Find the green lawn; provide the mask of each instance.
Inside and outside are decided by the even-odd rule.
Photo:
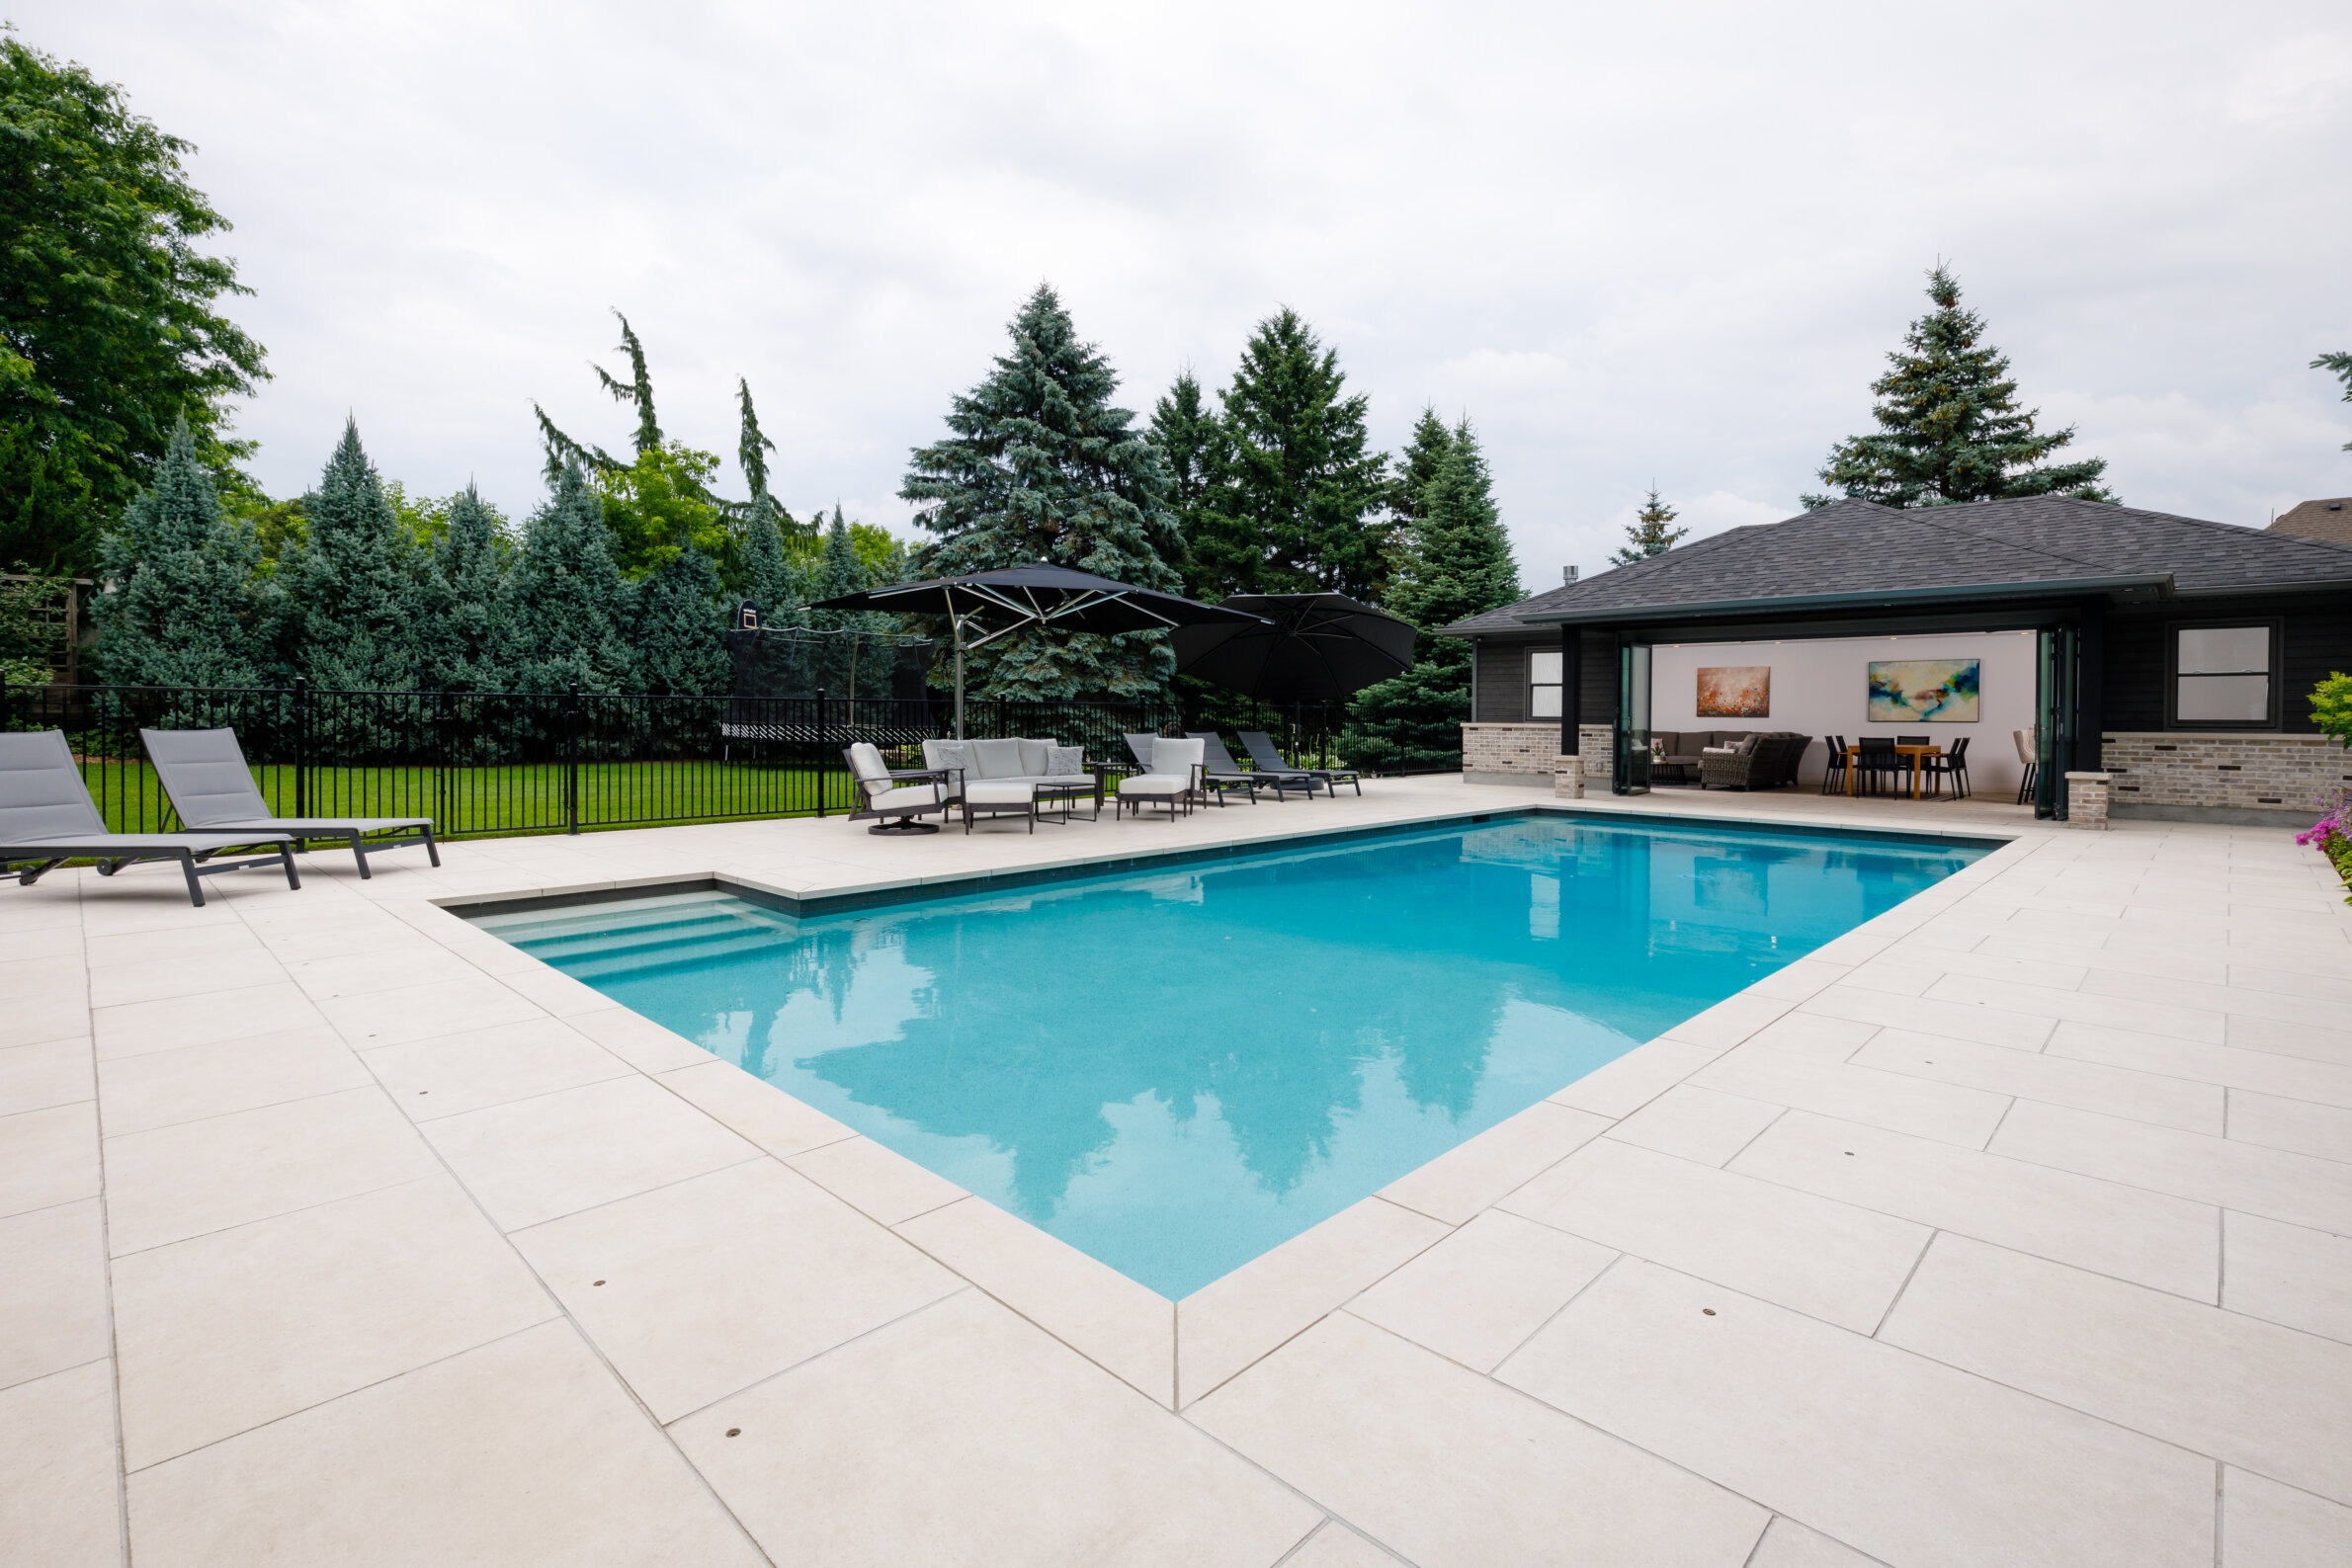
[[[845,773],[805,769],[702,761],[582,765],[576,770],[580,829],[814,814],[821,784],[827,813],[849,810],[855,787]],[[442,837],[488,836],[564,830],[567,771],[559,764],[534,766],[466,768],[311,768],[304,806],[308,815],[425,815],[433,818]],[[178,826],[151,769],[143,763],[89,759],[83,777],[112,830],[154,833]],[[298,809],[294,768],[271,766],[256,769],[265,797],[278,814],[292,815]]]

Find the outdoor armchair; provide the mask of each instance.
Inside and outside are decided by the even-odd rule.
[[[206,902],[200,878],[205,875],[275,863],[283,867],[290,887],[299,888],[291,835],[284,832],[220,832],[162,834],[120,834],[109,831],[80,777],[62,730],[0,734],[0,874],[13,870],[22,884],[31,885],[44,872],[73,858],[96,859],[100,874],[110,876],[126,866],[150,861],[175,861],[182,867],[192,903],[201,908]],[[273,852],[247,860],[212,862],[221,853],[242,848]]]
[[[1361,795],[1361,775],[1357,770],[1341,768],[1301,768],[1285,763],[1267,732],[1241,731],[1239,737],[1253,764],[1263,774],[1302,775],[1320,782],[1335,796],[1335,784],[1342,782],[1353,784],[1357,794]]]
[[[1144,803],[1156,799],[1167,806],[1172,821],[1180,805],[1189,813],[1191,798],[1202,786],[1204,746],[1199,740],[1152,737],[1146,772],[1121,779],[1118,787],[1118,801],[1123,808],[1132,806],[1139,818]]]
[[[160,730],[140,729],[142,745],[181,822],[189,828],[210,832],[259,831],[292,835],[300,849],[309,838],[345,841],[354,854],[362,879],[373,877],[367,856],[379,851],[423,845],[435,867],[440,865],[430,817],[275,817],[255,783],[233,729]],[[411,831],[415,836],[370,839],[371,835]]]
[[[945,821],[949,810],[949,769],[890,770],[883,761],[878,747],[870,742],[857,742],[842,753],[860,794],[860,803],[850,814],[850,819],[882,818],[868,831],[879,834],[890,832],[937,833],[940,824],[920,822],[921,815],[936,809]]]

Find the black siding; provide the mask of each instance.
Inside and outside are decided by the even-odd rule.
[[[1525,646],[1519,643],[1480,639],[1477,645],[1474,710],[1478,722],[1524,722],[1527,709]]]

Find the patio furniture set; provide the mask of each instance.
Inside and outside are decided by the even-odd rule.
[[[65,736],[59,729],[0,735],[0,874],[14,874],[24,886],[70,859],[94,859],[101,875],[110,876],[128,865],[169,860],[181,866],[193,905],[205,905],[202,876],[274,864],[282,867],[292,888],[300,885],[292,854],[312,839],[343,841],[353,851],[363,879],[372,876],[367,857],[386,849],[421,846],[440,865],[431,819],[418,817],[283,817],[275,815],[257,787],[233,729],[175,731],[140,729],[140,741],[185,832],[158,834],[113,833],[84,785]],[[236,850],[262,852],[250,859],[218,860]]]
[[[1754,789],[1794,785],[1812,737],[1797,732],[1711,731],[1651,732],[1651,765],[1654,782],[1696,783],[1698,786]],[[1968,770],[1968,738],[1955,741],[1948,751],[1924,735],[1865,736],[1851,742],[1844,736],[1824,736],[1827,752],[1821,793],[1883,793],[1908,785],[1911,798],[1940,797],[1948,786],[1954,799],[1972,793]],[[2021,760],[2027,760],[2027,741],[2020,739]]]
[[[1133,733],[1124,737],[1137,768],[1112,784],[1113,765],[1087,762],[1082,749],[1034,738],[924,741],[922,768],[891,769],[874,744],[858,743],[842,754],[863,797],[852,819],[878,819],[869,832],[937,832],[939,824],[921,820],[936,811],[944,822],[961,813],[967,835],[981,816],[1021,815],[1033,834],[1039,820],[1066,825],[1080,803],[1093,802],[1089,820],[1098,820],[1106,794],[1118,810],[1140,815],[1147,804],[1158,804],[1173,817],[1213,798],[1220,805],[1236,790],[1256,802],[1258,789],[1271,789],[1279,800],[1294,790],[1308,797],[1346,783],[1362,793],[1358,771],[1342,768],[1302,768],[1286,763],[1266,732],[1239,733],[1252,764],[1238,764],[1216,732],[1191,732],[1181,738]]]

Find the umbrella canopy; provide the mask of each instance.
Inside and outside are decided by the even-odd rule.
[[[1248,611],[1208,605],[1050,563],[1034,562],[1006,568],[869,590],[817,603],[811,609],[933,615],[948,618],[954,629],[957,737],[964,732],[964,654],[1024,628],[1049,626],[1101,634],[1212,624],[1257,625],[1262,618]]]
[[[1416,631],[1409,623],[1338,593],[1238,595],[1225,600],[1225,608],[1250,613],[1255,621],[1203,623],[1177,629],[1173,638],[1181,672],[1270,703],[1343,701],[1364,688],[1404,671],[1412,665]]]

